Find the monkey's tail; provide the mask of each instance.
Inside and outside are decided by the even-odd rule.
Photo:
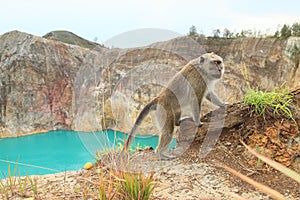
[[[132,129],[131,130],[126,141],[124,145],[124,151],[127,151],[134,137],[136,131],[142,122],[145,117],[149,114],[149,112],[156,109],[158,101],[157,102],[157,98],[155,98],[149,103],[145,106],[139,114]]]

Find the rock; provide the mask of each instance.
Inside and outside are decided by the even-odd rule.
[[[241,191],[237,188],[236,188],[232,190],[233,192],[238,193]]]
[[[231,142],[227,142],[223,144],[226,146],[231,146],[233,144]]]

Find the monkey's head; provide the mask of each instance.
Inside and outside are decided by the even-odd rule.
[[[199,62],[201,71],[205,71],[203,72],[211,79],[221,79],[224,73],[224,66],[223,59],[219,56],[216,54],[212,52],[213,53],[208,53],[204,54],[197,59],[197,62]]]

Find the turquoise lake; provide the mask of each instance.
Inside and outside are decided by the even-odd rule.
[[[7,177],[8,167],[10,165],[11,172],[16,169],[16,175],[20,174],[20,176],[37,174],[36,175],[48,174],[81,169],[86,162],[95,162],[96,151],[105,151],[103,150],[118,148],[119,144],[123,145],[123,141],[127,138],[127,135],[123,133],[110,130],[95,132],[79,132],[60,130],[61,131],[56,131],[13,138],[0,139],[0,179]],[[131,146],[132,150],[136,147],[144,147],[149,146],[156,148],[158,141],[158,136],[154,136],[136,135],[136,136]],[[173,138],[170,148],[176,146],[176,140]]]

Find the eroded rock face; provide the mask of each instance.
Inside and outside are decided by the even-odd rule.
[[[289,86],[295,86],[300,84],[299,53],[295,55],[293,51],[295,45],[300,48],[300,38],[291,38],[287,40],[263,39],[221,40],[203,39],[196,41],[186,37],[178,38],[169,41],[157,43],[145,47],[129,49],[109,49],[97,46],[93,49],[89,49],[39,37],[16,31],[0,35],[0,137],[15,136],[29,133],[59,129],[71,129],[79,131],[94,131],[112,127],[125,131],[129,130],[140,108],[154,97],[173,75],[177,71],[190,60],[206,52],[214,51],[223,57],[227,68],[224,77],[223,84],[227,90],[221,94],[231,103],[240,100],[247,88],[241,70],[247,67],[249,80],[253,85],[261,85],[265,88],[271,88],[282,84],[285,80]],[[153,124],[149,118],[144,126],[145,130],[152,130]]]
[[[97,58],[98,53],[76,46],[67,45],[60,42],[45,39],[20,32],[14,31],[1,36],[0,41],[0,53],[1,57],[0,68],[0,130],[1,135],[12,135],[45,130],[62,129],[71,129],[74,125],[74,103],[73,98],[76,94],[75,93],[74,81],[80,69]]]

